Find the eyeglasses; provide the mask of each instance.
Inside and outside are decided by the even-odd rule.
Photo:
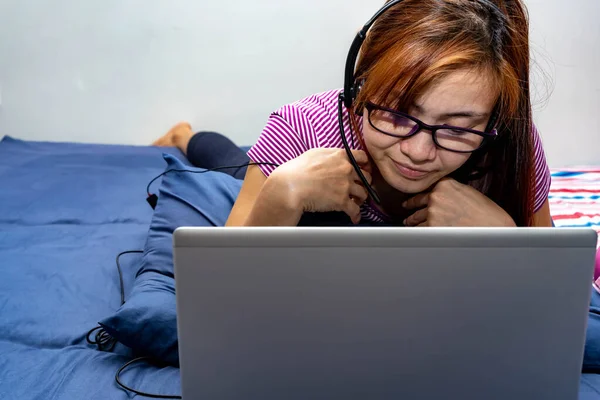
[[[413,136],[422,130],[427,130],[431,132],[434,143],[439,147],[449,151],[461,153],[471,153],[481,148],[488,140],[497,136],[497,130],[493,129],[489,132],[485,132],[471,129],[445,125],[428,125],[414,117],[401,112],[383,107],[368,102],[364,105],[367,110],[369,123],[376,130],[389,136],[400,138],[405,138]]]

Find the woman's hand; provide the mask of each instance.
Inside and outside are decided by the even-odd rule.
[[[285,190],[288,195],[288,200],[292,206],[306,212],[318,212],[341,211],[346,213],[356,225],[360,220],[360,207],[368,197],[368,193],[350,162],[344,149],[324,148],[318,148],[307,151],[300,156],[278,167],[269,178],[277,181],[279,190]],[[354,156],[369,184],[372,180],[368,157],[364,151],[352,150]]]
[[[431,191],[419,194],[406,201],[403,205],[406,210],[417,210],[404,221],[406,226],[428,226],[447,227],[451,226],[474,227],[480,226],[487,227],[512,227],[516,226],[511,217],[500,207],[487,197],[472,187],[460,183],[450,178],[444,178],[437,183]]]

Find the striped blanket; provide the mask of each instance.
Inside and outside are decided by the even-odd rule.
[[[552,176],[552,182],[550,190],[549,199],[551,214],[557,227],[591,227],[600,232],[600,167],[582,167],[580,168],[569,168],[555,169],[551,170]]]

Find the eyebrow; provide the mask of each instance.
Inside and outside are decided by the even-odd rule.
[[[472,111],[460,111],[456,112],[448,113],[441,115],[442,118],[483,118],[488,116],[487,114],[483,113],[479,113]],[[423,108],[417,104],[413,104],[413,106],[417,111],[422,112],[423,112]]]

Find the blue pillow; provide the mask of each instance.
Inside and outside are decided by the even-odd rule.
[[[179,365],[174,272],[172,252],[172,235],[175,229],[181,226],[223,226],[229,214],[243,182],[221,172],[213,172],[187,166],[172,155],[164,154],[168,170],[185,169],[198,172],[172,172],[164,175],[158,194],[159,198],[151,223],[143,254],[141,268],[136,276],[133,288],[125,303],[114,314],[99,323],[110,335],[123,344],[133,349],[137,354],[149,356],[175,366]]]

